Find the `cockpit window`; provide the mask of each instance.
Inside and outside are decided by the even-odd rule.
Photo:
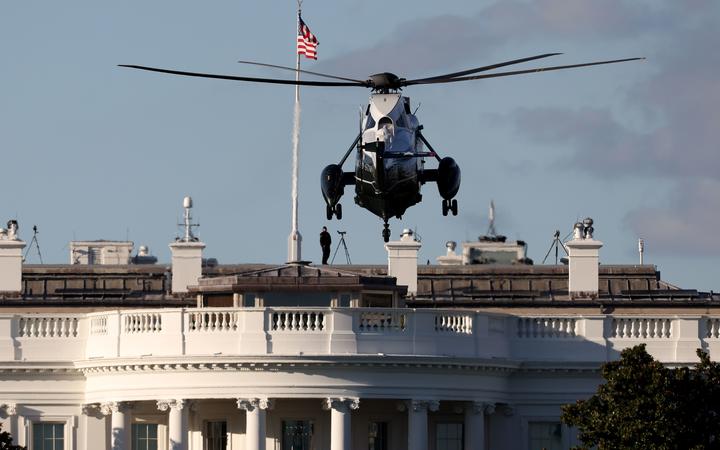
[[[368,114],[365,126],[365,129],[370,129],[375,127],[375,121],[372,116],[373,115]]]
[[[381,127],[388,125],[392,125],[393,124],[392,119],[386,116],[379,119],[378,126]]]
[[[408,126],[405,119],[405,115],[404,114],[400,114],[397,118],[396,120],[396,124],[398,127],[407,128],[408,128]]]

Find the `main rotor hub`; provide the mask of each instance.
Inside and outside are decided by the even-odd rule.
[[[399,90],[407,79],[401,78],[394,74],[386,72],[376,74],[369,76],[368,83],[374,91],[387,92],[391,90]]]

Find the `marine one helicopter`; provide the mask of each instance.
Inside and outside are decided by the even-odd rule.
[[[388,72],[371,75],[365,80],[342,77],[277,65],[246,61],[240,63],[293,71],[336,80],[330,81],[298,80],[234,76],[181,71],[134,65],[120,65],[125,67],[163,73],[195,77],[276,84],[328,87],[362,87],[371,89],[369,102],[361,122],[361,130],[339,162],[325,167],[321,174],[321,189],[326,205],[326,216],[329,221],[334,215],[339,221],[342,217],[342,206],[340,202],[346,186],[355,185],[355,203],[381,218],[384,223],[383,238],[386,243],[390,236],[388,221],[391,217],[401,218],[407,209],[421,201],[421,186],[428,182],[435,182],[442,200],[442,214],[458,214],[458,204],[455,198],[460,186],[460,168],[453,158],[440,156],[422,134],[423,127],[411,109],[410,99],[400,93],[406,86],[457,82],[518,75],[640,60],[645,58],[632,58],[500,72],[478,74],[503,67],[554,56],[561,53],[547,53],[426,78],[407,79]],[[344,171],[342,167],[354,149],[356,149],[355,172]],[[425,168],[426,158],[434,158],[439,162],[436,169]]]

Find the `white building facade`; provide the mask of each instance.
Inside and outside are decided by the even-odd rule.
[[[268,449],[496,449],[567,448],[574,443],[574,434],[559,423],[560,406],[592,394],[600,381],[598,370],[601,363],[615,358],[621,349],[644,342],[653,356],[670,365],[695,363],[695,348],[703,348],[716,355],[720,348],[720,316],[678,314],[652,317],[624,315],[515,315],[468,311],[373,308],[166,308],[155,310],[122,310],[75,314],[0,314],[0,400],[3,428],[29,449]]]

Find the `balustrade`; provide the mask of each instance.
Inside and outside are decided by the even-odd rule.
[[[519,317],[517,320],[517,338],[572,338],[576,336],[576,318],[568,317]]]
[[[19,318],[19,337],[36,338],[42,338],[46,337],[53,338],[65,338],[78,336],[78,317],[35,316],[29,316]]]
[[[720,339],[720,318],[707,318],[705,326],[706,326],[706,332],[704,337],[710,339]]]
[[[397,331],[402,331],[406,329],[407,318],[406,314],[396,311],[389,311],[376,310],[372,311],[363,311],[358,314],[358,323],[357,327],[360,332],[374,332]]]
[[[563,359],[606,358],[609,353],[597,350],[611,340],[613,349],[618,351],[639,341],[648,343],[648,351],[663,361],[689,361],[690,350],[700,347],[720,348],[720,316],[684,316],[648,317],[603,315],[585,316],[504,316],[463,310],[363,308],[335,310],[331,308],[268,308],[262,309],[224,308],[180,309],[119,311],[82,314],[0,314],[0,329],[21,340],[16,358],[31,360],[54,359],[77,353],[93,357],[115,357],[119,355],[134,355],[139,350],[156,355],[187,355],[206,354],[210,348],[225,354],[267,354],[328,353],[448,355],[457,353],[457,348],[464,348],[467,356],[531,359],[559,357]],[[87,349],[58,343],[57,347],[42,338],[87,339]],[[477,342],[468,347],[468,336]],[[158,338],[145,341],[148,334]]]
[[[206,310],[204,311],[193,311],[187,313],[187,331],[236,331],[238,327],[238,311],[224,311]]]
[[[107,335],[107,325],[108,317],[103,315],[104,316],[97,316],[91,317],[90,324],[90,335]]]
[[[323,331],[325,328],[325,313],[318,311],[276,311],[272,310],[270,320],[270,327],[272,331]]]
[[[611,337],[623,339],[668,339],[672,337],[672,326],[671,328],[672,319],[668,318],[632,318],[614,317],[612,320]]]
[[[162,329],[162,313],[158,312],[141,312],[137,313],[123,313],[123,330],[125,334],[146,333],[151,333],[160,332]]]
[[[435,327],[435,331],[440,332],[444,332],[464,334],[472,334],[473,330],[472,323],[472,316],[465,314],[453,314],[441,313],[435,315],[434,321]]]

